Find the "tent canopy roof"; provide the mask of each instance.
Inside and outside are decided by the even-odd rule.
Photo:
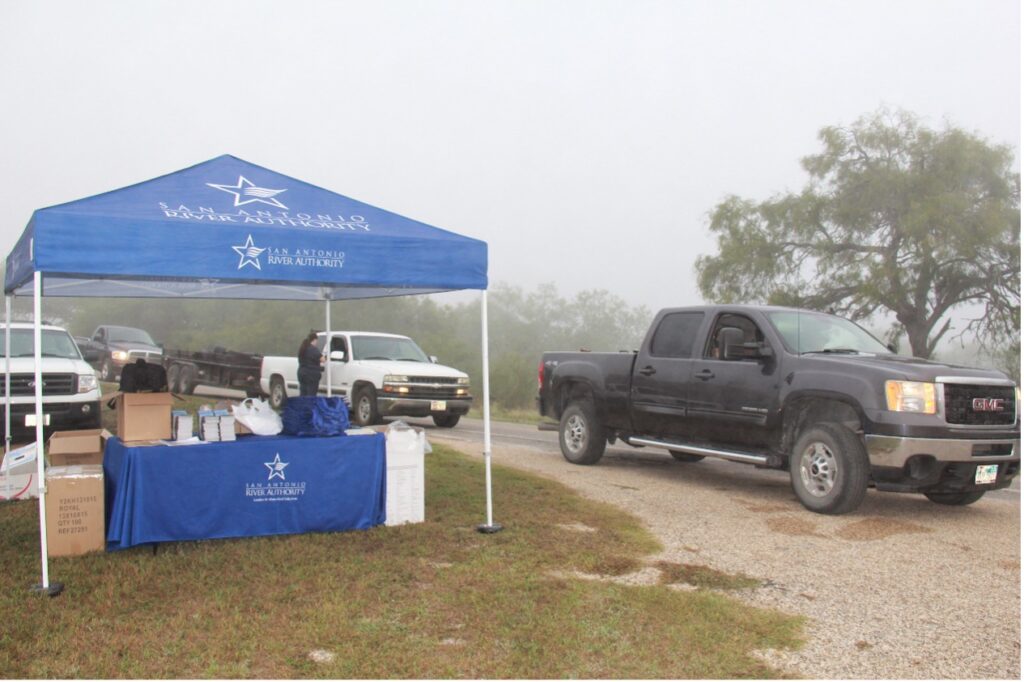
[[[42,273],[43,295],[334,300],[487,288],[487,246],[484,242],[449,232],[369,205],[230,156],[224,155],[177,172],[110,192],[35,211],[23,235],[7,259],[5,294],[31,295],[34,271]]]

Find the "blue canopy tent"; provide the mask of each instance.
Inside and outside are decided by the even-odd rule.
[[[488,519],[482,530],[498,529],[492,520],[487,317],[487,246],[484,242],[449,232],[369,205],[230,156],[224,155],[177,172],[110,192],[35,211],[24,232],[7,259],[5,286],[8,331],[12,296],[34,296],[36,429],[39,476],[43,482],[43,429],[40,356],[41,296],[70,296],[164,298],[229,298],[325,301],[326,329],[330,331],[330,302],[336,300],[420,294],[469,289],[481,290],[483,374],[484,440]],[[40,525],[42,561],[42,589],[49,590],[45,513],[45,486],[40,485]],[[7,433],[10,440],[10,400],[7,394]]]

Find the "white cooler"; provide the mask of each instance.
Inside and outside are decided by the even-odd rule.
[[[6,453],[0,466],[0,500],[38,498],[39,492],[37,473],[37,464],[36,445],[33,443]]]
[[[425,517],[424,491],[425,487],[424,478],[425,433],[408,428],[389,428],[386,435],[387,484],[386,491],[386,526],[423,522]]]

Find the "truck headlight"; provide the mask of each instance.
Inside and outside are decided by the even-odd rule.
[[[890,380],[885,383],[888,410],[892,411],[931,414],[936,414],[936,401],[935,384],[926,382],[913,382]]]
[[[457,381],[458,386],[459,385],[468,385],[469,383],[469,378],[468,376],[466,377],[459,377]]]
[[[86,393],[97,389],[98,383],[95,374],[85,374],[83,375],[78,375],[78,393]]]
[[[408,383],[408,376],[402,375],[394,375],[390,374],[384,376],[383,381],[386,383]]]
[[[113,351],[111,355],[112,359],[119,361],[127,361],[129,356],[126,351]]]

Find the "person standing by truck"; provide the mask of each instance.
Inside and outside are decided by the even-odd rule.
[[[322,370],[323,356],[317,345],[317,331],[311,331],[303,341],[298,352],[298,360],[299,364],[297,375],[300,386],[300,396],[316,396]]]

